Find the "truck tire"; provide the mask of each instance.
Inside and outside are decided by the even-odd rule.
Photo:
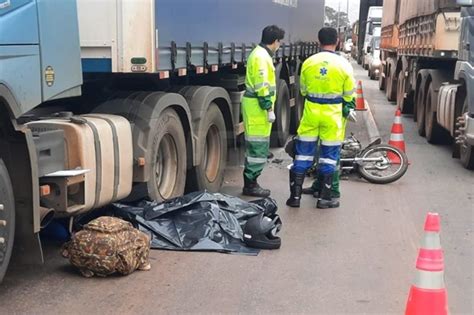
[[[397,103],[397,107],[400,109],[401,113],[405,114],[412,113],[413,107],[412,98],[410,92],[405,98],[407,79],[404,74],[404,70],[400,71],[400,72],[398,76],[397,85],[397,97],[396,99]]]
[[[152,143],[151,145],[152,155],[150,178],[147,183],[148,197],[159,202],[183,195],[186,181],[186,159],[187,155],[186,150],[186,141],[184,131],[179,117],[175,110],[167,107],[160,115],[156,127],[151,135]]]
[[[389,68],[387,75],[386,82],[386,96],[388,101],[396,101],[397,94],[396,93],[396,87],[394,87],[394,85],[396,82],[394,73],[392,68]]]
[[[303,114],[305,98],[301,95],[300,88],[299,77],[296,77],[295,90],[295,105],[291,110],[290,132],[292,134],[296,134],[298,128]]]
[[[384,89],[385,91],[385,82],[386,84],[385,80],[386,81],[381,72],[379,75],[379,81],[378,79],[379,86],[379,90],[383,91]]]
[[[272,147],[283,147],[286,143],[289,136],[291,108],[289,102],[290,100],[288,87],[285,81],[279,78],[277,85],[277,99],[276,97],[274,112],[275,110],[276,120],[273,124],[271,136],[270,140]]]
[[[15,230],[15,207],[13,191],[8,171],[2,159],[0,159],[0,219],[2,224],[0,224],[0,283],[3,279],[8,267],[13,247]]]
[[[217,192],[221,187],[224,177],[224,171],[226,167],[227,157],[226,127],[224,118],[217,104],[211,102],[204,117],[205,121],[203,122],[198,135],[198,140],[197,145],[201,147],[199,149],[202,154],[200,163],[191,170],[189,179],[190,181],[189,189],[193,191],[206,190],[213,192]]]
[[[468,143],[464,143],[460,145],[460,156],[461,164],[467,169],[473,170],[474,168],[474,147],[468,144]],[[468,103],[467,98],[466,96],[464,103],[462,111],[462,115],[468,111]]]
[[[417,131],[420,136],[425,136],[425,98],[426,94],[425,87],[421,85],[418,88],[416,93],[415,106],[416,107],[415,112],[416,119],[415,120],[417,124]]]
[[[376,80],[376,77],[375,70],[371,71],[369,69],[369,76],[371,80]]]
[[[442,127],[438,124],[436,116],[437,100],[438,93],[435,90],[433,82],[430,82],[427,92],[426,96],[425,105],[425,111],[424,115],[425,121],[425,135],[428,142],[432,144],[442,143],[445,139],[446,133]]]

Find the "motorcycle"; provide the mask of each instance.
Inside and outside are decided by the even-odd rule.
[[[352,134],[344,140],[341,146],[340,163],[340,171],[342,176],[354,173],[356,173],[371,183],[380,184],[386,184],[394,182],[402,177],[406,172],[408,168],[408,159],[405,153],[399,149],[389,144],[382,144],[380,138],[373,142],[363,149],[359,140]],[[316,176],[318,166],[316,161],[315,164],[308,170],[307,175],[312,176]],[[291,156],[294,144],[289,144],[286,150]],[[319,160],[315,157],[315,161]]]
[[[357,173],[369,182],[377,184],[384,184],[391,183],[401,178],[406,172],[408,168],[408,159],[405,153],[396,147],[388,144],[382,144],[380,139],[373,142],[363,149],[360,141],[352,134],[343,141],[341,149],[340,168],[343,174]]]

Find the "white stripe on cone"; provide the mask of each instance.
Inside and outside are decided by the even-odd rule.
[[[401,134],[392,133],[390,136],[390,141],[398,141],[396,142],[404,141],[404,137],[403,134],[399,133]]]

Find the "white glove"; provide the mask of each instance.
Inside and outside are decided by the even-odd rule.
[[[272,123],[275,122],[276,118],[275,114],[273,110],[269,110],[268,113],[268,122]]]
[[[357,122],[357,114],[355,110],[354,109],[350,109],[348,117],[347,117],[350,121]]]

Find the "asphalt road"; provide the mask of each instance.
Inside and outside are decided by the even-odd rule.
[[[473,314],[473,223],[474,173],[464,170],[457,160],[451,158],[449,146],[433,146],[417,135],[412,117],[403,117],[408,156],[411,164],[405,176],[395,183],[375,186],[355,177],[342,182],[341,208],[337,209],[321,210],[315,208],[315,198],[304,196],[301,209],[289,209],[284,205],[288,194],[288,172],[286,167],[290,162],[281,149],[274,151],[276,158],[284,159],[281,164],[270,163],[260,180],[262,185],[272,189],[272,196],[278,201],[284,226],[281,232],[283,244],[281,249],[276,251],[263,251],[256,257],[210,253],[186,253],[166,251],[152,251],[152,271],[137,272],[125,277],[83,279],[59,254],[59,246],[50,243],[45,250],[46,262],[43,266],[25,266],[13,265],[0,288],[1,313],[68,314],[150,314],[173,313],[297,313],[322,314],[403,314],[410,285],[414,278],[417,249],[422,239],[424,218],[428,211],[440,212],[442,226],[441,239],[445,254],[445,272],[450,314]],[[355,64],[356,77],[363,80],[364,94],[370,104],[381,134],[387,142],[396,107],[389,103],[378,89],[377,81],[369,81],[365,71]],[[234,166],[228,169],[223,192],[239,195],[242,186],[240,160],[234,156]],[[367,143],[365,126],[360,118],[359,123],[348,126],[363,142]]]

